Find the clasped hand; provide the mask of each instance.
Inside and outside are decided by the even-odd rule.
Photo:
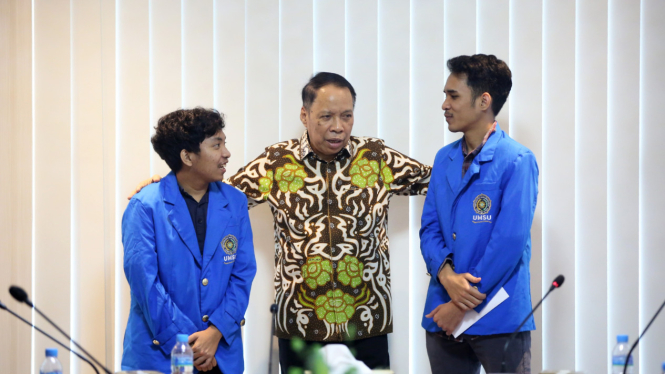
[[[217,366],[215,355],[220,341],[223,336],[221,332],[213,324],[205,330],[196,332],[189,336],[188,342],[192,348],[194,355],[194,365],[198,371],[208,371]]]
[[[445,265],[439,274],[439,280],[447,292],[454,304],[463,311],[467,311],[476,307],[484,300],[486,299],[486,295],[470,284],[481,282],[481,278],[476,277],[469,273],[457,274],[449,265]]]

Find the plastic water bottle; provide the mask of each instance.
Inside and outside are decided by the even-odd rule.
[[[188,343],[188,334],[178,334],[176,343],[171,353],[171,374],[193,374],[193,352]]]
[[[47,348],[45,352],[46,357],[42,364],[40,368],[40,374],[62,374],[63,369],[61,364],[57,357],[58,355],[58,350],[55,348]]]
[[[663,362],[662,365],[662,373],[665,374],[665,362]]]
[[[628,335],[617,335],[617,344],[613,350],[612,359],[612,374],[622,374],[627,357],[628,351],[630,348],[627,343],[628,343]],[[632,354],[628,361],[628,365],[626,369],[626,374],[632,374],[633,370],[633,359]]]

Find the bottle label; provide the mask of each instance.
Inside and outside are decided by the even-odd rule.
[[[178,373],[179,374],[193,374],[193,359],[190,357],[174,357],[172,364],[172,374]]]
[[[626,356],[613,356],[612,361],[613,366],[620,366],[623,368],[626,362]],[[633,365],[633,359],[632,354],[630,358],[628,361],[628,365],[631,366]]]

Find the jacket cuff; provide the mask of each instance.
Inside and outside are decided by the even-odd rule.
[[[176,339],[176,335],[180,333],[180,329],[176,325],[175,323],[171,323],[167,328],[160,333],[154,336],[153,345],[158,345],[164,354],[169,355],[175,344]]]
[[[227,345],[232,345],[236,337],[239,330],[240,326],[239,322],[236,322],[234,318],[228,312],[224,311],[220,311],[212,314],[209,321],[216,326],[218,330],[222,333],[224,340],[229,344]]]

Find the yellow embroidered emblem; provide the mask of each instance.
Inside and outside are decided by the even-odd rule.
[[[488,214],[491,208],[491,200],[487,195],[483,194],[480,194],[474,199],[473,203],[473,207],[476,213],[480,215],[483,215]]]

